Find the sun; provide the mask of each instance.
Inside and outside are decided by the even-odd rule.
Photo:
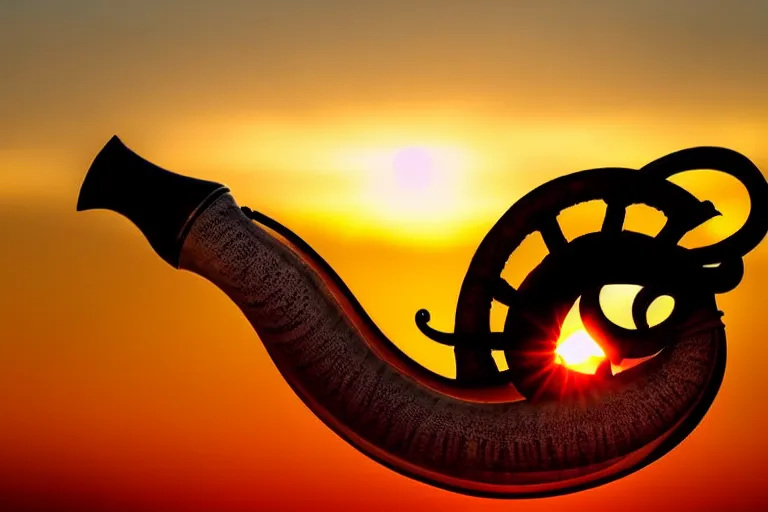
[[[556,363],[562,364],[575,371],[583,373],[592,374],[596,373],[598,367],[604,360],[606,356],[602,349],[590,336],[585,330],[581,329],[566,337],[563,341],[559,342],[555,352],[556,356]]]
[[[428,189],[434,179],[434,164],[432,156],[423,148],[414,147],[402,149],[394,155],[392,165],[394,176],[395,184],[398,190],[404,193],[421,193]]]
[[[382,214],[385,209],[393,219],[399,217],[413,221],[427,218],[435,214],[442,215],[452,213],[455,196],[457,192],[456,182],[459,174],[460,161],[458,156],[445,148],[418,146],[409,146],[393,149],[381,155],[381,165],[370,169],[372,206],[378,205]]]
[[[555,352],[555,362],[580,373],[595,374],[599,366],[606,358],[605,352],[586,330],[581,320],[579,309],[580,298],[578,299],[566,316],[561,327],[561,333]],[[628,329],[635,329],[631,306],[634,299],[642,288],[640,285],[607,285],[600,292],[600,305],[607,318],[615,324]],[[669,296],[660,296],[648,307],[647,318],[649,326],[658,325],[671,314],[674,307],[674,299]],[[614,375],[643,363],[655,356],[649,356],[644,358],[624,359],[618,364],[610,366]]]
[[[466,201],[462,200],[465,190],[464,183],[471,170],[466,150],[455,146],[417,144],[356,150],[352,161],[366,179],[360,194],[363,208],[357,214],[365,217],[382,229],[401,236],[415,236],[421,239],[427,235],[456,230],[470,213],[466,211]]]
[[[484,160],[476,150],[459,140],[441,140],[425,136],[408,137],[399,135],[349,146],[338,150],[330,163],[336,169],[343,169],[354,184],[355,195],[346,199],[340,193],[334,209],[344,213],[343,222],[346,227],[366,236],[384,237],[397,243],[413,243],[434,246],[455,244],[482,223],[491,207],[482,198],[479,176],[485,168]]]
[[[555,352],[555,362],[577,372],[588,374],[595,374],[600,364],[605,360],[606,356],[602,348],[587,332],[582,322],[579,309],[580,299],[577,299],[563,321]]]

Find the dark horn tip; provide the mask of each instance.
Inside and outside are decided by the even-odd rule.
[[[86,174],[78,196],[76,211],[83,211],[101,208],[105,207],[100,202],[102,183],[104,180],[103,174],[109,169],[105,162],[114,154],[127,149],[117,135],[113,135],[94,159]]]
[[[113,136],[95,157],[83,181],[77,203],[77,211],[104,209],[121,214],[137,226],[160,256],[173,266],[177,267],[181,246],[192,222],[221,194],[228,192],[227,188],[221,184],[180,175],[166,170],[146,160],[127,147],[117,136]]]

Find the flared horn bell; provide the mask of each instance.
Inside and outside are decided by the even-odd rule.
[[[161,168],[147,161],[128,148],[117,136],[113,136],[98,154],[87,172],[78,197],[77,211],[104,209],[116,212],[124,216],[137,226],[160,257],[177,269],[181,247],[190,227],[197,215],[221,195],[228,192],[228,188],[221,184],[180,175]]]

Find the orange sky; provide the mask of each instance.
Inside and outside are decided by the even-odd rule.
[[[768,249],[764,244],[746,258],[746,277],[738,289],[718,299],[729,330],[729,359],[724,385],[708,416],[686,442],[653,466],[618,482],[572,496],[514,503],[464,497],[416,483],[376,465],[335,437],[290,392],[237,308],[208,282],[166,266],[127,220],[106,212],[74,213],[79,184],[92,158],[113,133],[148,159],[175,171],[227,183],[240,203],[262,210],[293,228],[333,265],[387,335],[421,363],[450,376],[450,352],[421,336],[412,318],[417,308],[429,308],[437,329],[451,331],[458,289],[477,243],[508,206],[533,187],[555,176],[594,166],[638,166],[680,147],[710,144],[732,147],[768,168],[768,66],[767,4],[747,1],[543,2],[448,1],[391,2],[285,0],[253,2],[13,0],[0,4],[0,284],[0,495],[28,495],[56,509],[269,510],[469,510],[578,511],[615,506],[625,510],[745,510],[768,506],[766,416],[758,404],[766,390],[762,294],[768,278]],[[709,243],[735,230],[748,213],[744,190],[727,178],[705,171],[675,179],[726,214],[687,238],[686,244]],[[392,161],[407,148],[417,148],[431,160],[434,176],[425,188],[394,187]],[[600,206],[594,203],[565,214],[562,222],[569,238],[600,226]],[[513,261],[510,280],[518,282],[543,254],[533,238]],[[630,227],[649,232],[660,227],[660,215],[637,207],[630,213]]]

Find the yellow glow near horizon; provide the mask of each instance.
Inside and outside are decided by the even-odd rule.
[[[167,155],[154,155],[151,148],[135,148],[171,168],[227,182],[240,199],[287,222],[315,223],[317,227],[333,226],[334,232],[343,237],[377,239],[399,244],[449,245],[477,240],[507,208],[531,189],[557,176],[592,167],[615,166],[638,167],[667,152],[712,141],[749,152],[741,140],[728,140],[733,121],[718,124],[702,135],[691,129],[673,138],[660,134],[656,120],[639,117],[630,124],[622,117],[598,122],[590,119],[541,119],[519,118],[500,120],[498,115],[456,107],[415,112],[402,109],[314,113],[298,117],[255,117],[248,115],[186,120],[184,126],[168,127],[165,137],[151,143]],[[713,199],[720,209],[741,196],[723,197],[721,184],[708,176],[695,182],[703,198]],[[695,239],[709,240],[723,229],[734,229],[733,215],[728,214],[715,225],[710,222]],[[429,177],[403,179],[410,162],[394,164],[403,151],[431,170],[416,171]]]
[[[350,151],[349,158],[354,161],[365,177],[362,193],[363,201],[369,216],[406,231],[416,227],[443,222],[455,223],[468,213],[462,202],[462,193],[472,168],[466,151],[455,147],[414,146],[410,147]]]
[[[461,120],[461,114],[438,114],[419,116],[390,115],[374,119],[338,117],[327,119],[307,119],[298,124],[284,119],[249,122],[223,121],[207,125],[204,129],[188,126],[169,137],[167,145],[178,148],[174,166],[181,168],[194,167],[200,176],[209,176],[205,169],[226,169],[231,188],[252,196],[250,203],[267,210],[273,207],[286,221],[311,219],[321,225],[333,225],[335,232],[342,236],[382,239],[398,243],[434,245],[453,244],[464,239],[473,227],[495,217],[526,188],[515,180],[507,180],[490,191],[485,186],[490,170],[508,166],[488,159],[493,155]],[[208,131],[217,134],[213,139],[207,135]]]

